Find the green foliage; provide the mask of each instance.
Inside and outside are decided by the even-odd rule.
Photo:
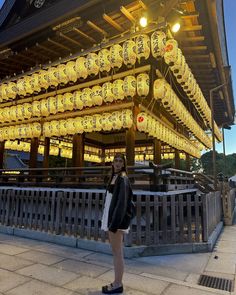
[[[235,152],[234,154],[227,155],[224,157],[223,153],[220,153],[216,152],[216,174],[220,173],[221,172],[226,176],[230,177],[236,174],[236,156]],[[210,151],[201,156],[200,161],[203,169],[203,173],[210,175],[213,175],[213,153],[214,152]]]

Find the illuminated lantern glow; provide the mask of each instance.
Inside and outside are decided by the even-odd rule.
[[[33,117],[41,117],[41,102],[39,101],[33,101],[32,104],[32,113]]]
[[[59,136],[60,134],[60,126],[59,121],[55,120],[53,120],[50,122],[51,126],[51,130],[52,136]]]
[[[89,75],[93,77],[97,75],[99,71],[99,66],[98,57],[96,53],[89,53],[87,56],[86,61],[86,65],[88,73],[88,75]]]
[[[47,99],[43,99],[40,101],[41,107],[41,115],[45,117],[46,117],[50,114],[48,105],[48,101]]]
[[[59,124],[60,135],[63,136],[68,134],[67,125],[67,121],[65,120],[61,120],[60,119]]]
[[[102,126],[102,130],[107,131],[108,131],[112,130],[112,126],[111,115],[110,113],[103,113],[102,116],[101,122]]]
[[[74,106],[74,98],[72,93],[65,93],[63,96],[64,110],[73,110]]]
[[[89,88],[84,88],[82,91],[81,95],[81,99],[83,103],[83,106],[86,107],[90,107],[94,104],[93,103],[91,96],[91,89]]]
[[[39,80],[39,75],[38,73],[34,73],[33,75],[32,73],[30,84],[31,82],[31,86],[35,94],[38,94],[41,90],[41,88]]]
[[[70,61],[66,63],[65,68],[65,72],[69,82],[74,82],[74,84],[77,80],[76,64],[74,61]]]
[[[64,99],[63,95],[58,95],[57,94],[56,99],[57,112],[64,112]]]
[[[17,121],[17,117],[16,106],[13,106],[9,108],[9,114],[12,122],[13,121]],[[1,115],[0,118],[1,122],[2,120],[1,119]]]
[[[38,74],[38,78],[39,84],[42,89],[48,89],[49,85],[48,76],[48,72],[44,70],[40,70]]]
[[[34,91],[31,84],[31,77],[27,76],[26,76],[22,79],[24,79],[25,90],[26,94],[32,94]]]
[[[46,137],[51,137],[52,135],[52,128],[50,122],[45,122],[43,125],[43,136]]]
[[[131,98],[135,96],[136,92],[136,78],[133,76],[126,76],[124,80],[124,84],[123,86],[124,90],[124,94],[126,98]]]
[[[111,69],[110,57],[110,53],[108,49],[103,49],[99,51],[98,56],[99,65],[100,73],[101,71],[104,75],[104,73],[108,73]]]
[[[135,45],[136,51],[136,55],[139,62],[139,63],[143,61],[148,59],[150,55],[150,40],[149,36],[145,34],[142,34],[136,37],[136,47]]]
[[[126,40],[123,44],[123,60],[125,65],[129,68],[131,68],[136,62],[136,57],[137,59],[136,53],[136,49],[135,42],[132,40]]]
[[[75,67],[76,75],[77,73],[77,78],[80,80],[86,79],[88,75],[88,72],[86,64],[86,58],[84,57],[80,57],[76,59]]]
[[[127,109],[121,111],[121,116],[122,124],[123,128],[130,128],[133,124],[133,115],[131,110]]]
[[[153,57],[156,58],[160,58],[164,56],[166,44],[166,34],[164,32],[160,31],[155,31],[151,36],[151,52]]]
[[[72,118],[70,118],[66,120],[67,134],[75,134],[76,132],[75,124],[75,120]]]
[[[114,101],[113,88],[113,86],[111,82],[107,82],[103,84],[102,87],[102,93],[103,101],[106,102],[110,102]]]
[[[112,112],[111,115],[110,119],[112,123],[112,129],[116,130],[120,130],[121,129],[123,124],[122,125],[122,120],[121,113],[118,111],[114,111],[116,112]]]
[[[41,135],[42,130],[41,128],[41,124],[39,123],[33,123],[29,125],[31,126],[30,127],[32,131],[32,136],[34,137],[38,137],[38,139]]]
[[[121,68],[123,63],[123,50],[122,46],[118,44],[115,44],[111,46],[110,51],[110,59],[111,67],[115,70],[117,70]]]
[[[84,132],[91,132],[93,131],[92,116],[84,116],[82,120],[82,123]]]
[[[57,69],[58,68],[52,67],[51,66],[48,70],[48,80],[51,87],[57,87],[59,83]]]
[[[82,121],[84,120],[80,117],[76,117],[74,120],[75,132],[76,133],[82,134],[84,131]]]
[[[164,78],[162,79],[156,79],[153,84],[153,95],[156,100],[160,100],[167,95],[168,89],[168,83],[166,82]]]
[[[103,101],[102,91],[102,87],[98,85],[96,85],[92,87],[91,92],[91,98],[94,106],[95,105],[102,105]]]
[[[80,91],[75,91],[73,94],[74,108],[75,110],[79,110],[83,109],[84,105],[83,106],[83,102],[81,98],[82,92]]]
[[[113,82],[113,88],[112,86],[114,98],[116,100],[123,100],[124,98],[124,81],[120,79],[118,79]]]
[[[25,102],[22,106],[22,114],[24,119],[30,119],[32,116],[32,104],[26,103]]]
[[[66,74],[66,66],[63,64],[61,64],[57,66],[57,74],[58,80],[61,85],[64,85],[68,83],[69,81],[67,80],[69,80],[67,75]]]
[[[178,45],[177,41],[173,39],[168,39],[170,40],[167,40],[166,44],[164,57],[165,61],[168,65],[173,66],[175,62],[177,59],[178,49]]]
[[[12,82],[9,82],[7,85],[6,90],[6,94],[8,98],[13,99],[16,97],[17,93],[17,87],[16,83]]]
[[[57,112],[57,110],[56,97],[50,97],[46,100],[48,100],[48,110],[50,114],[56,114]]]
[[[18,120],[22,120],[23,118],[23,114],[22,105],[17,105],[16,108],[16,115]]]
[[[25,82],[24,78],[22,78],[16,81],[18,82],[16,83],[17,87],[17,92],[19,96],[24,96],[26,95]]]
[[[102,116],[100,114],[96,114],[92,116],[92,123],[91,121],[92,126],[92,130],[95,131],[101,131],[102,129]]]
[[[142,97],[140,98],[144,98],[148,95],[149,91],[149,86],[150,82],[149,79],[149,75],[145,73],[142,73],[137,76],[137,92],[138,96]]]

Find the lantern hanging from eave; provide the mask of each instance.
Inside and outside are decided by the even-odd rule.
[[[118,44],[115,44],[111,46],[110,51],[110,57],[111,67],[115,70],[117,70],[121,68],[123,63],[123,50],[122,46]]]
[[[143,61],[148,59],[150,55],[150,40],[149,36],[145,34],[141,34],[136,37],[136,47],[135,45],[136,51],[136,55],[139,62],[139,63]]]
[[[58,69],[54,67],[50,67],[48,70],[48,77],[49,85],[52,87],[57,87],[59,83],[58,75],[57,70],[58,72]]]
[[[59,120],[59,124],[60,136],[63,136],[68,134],[67,125],[67,121],[65,120]]]
[[[52,135],[52,130],[51,130],[52,128],[50,122],[45,122],[43,125],[43,136],[46,137],[51,137]]]
[[[9,108],[9,114],[12,122],[13,121],[17,121],[17,115],[16,106],[13,106]],[[1,118],[0,120],[2,121]]]
[[[47,99],[43,99],[40,101],[41,107],[41,115],[45,117],[49,116],[50,112],[49,113],[48,101]]]
[[[66,120],[67,134],[71,134],[72,135],[76,133],[75,120],[74,118],[70,118]]]
[[[79,110],[83,109],[84,105],[83,106],[83,102],[81,98],[82,92],[80,91],[75,91],[73,94],[74,106],[74,108],[75,110]]]
[[[75,65],[75,69],[77,76],[78,79],[81,80],[86,79],[88,75],[88,72],[86,64],[86,58],[84,57],[80,57],[76,59]]]
[[[25,102],[22,106],[22,114],[24,119],[30,119],[32,116],[32,104],[26,103]]]
[[[17,85],[17,94],[20,96],[24,96],[26,95],[25,82],[24,78],[20,78],[22,79],[17,80],[16,87]]]
[[[49,97],[48,99],[47,97],[48,103],[48,110],[50,114],[56,114],[57,112],[56,97]]]
[[[84,131],[82,121],[83,121],[81,117],[77,117],[74,119],[75,133],[77,133],[82,134]]]
[[[39,80],[39,74],[37,73],[33,73],[35,74],[32,74],[30,83],[31,83],[32,88],[35,94],[38,94],[41,90],[41,88]]]
[[[137,79],[137,93],[139,97],[144,98],[148,95],[149,91],[149,83],[150,85],[149,75],[146,73],[142,73],[138,75],[136,81]]]
[[[112,87],[113,91],[114,99],[117,100],[123,100],[124,98],[124,81],[120,79],[118,79],[113,82],[113,89]]]
[[[32,123],[34,124],[30,124],[30,126],[32,130],[33,137],[38,137],[38,139],[41,135],[42,130],[41,125],[40,123]]]
[[[98,85],[96,85],[92,87],[91,92],[91,98],[94,106],[95,105],[102,105],[103,101],[102,91],[102,87]]]
[[[17,87],[16,83],[12,82],[9,82],[7,85],[6,90],[6,94],[9,99],[14,99],[16,97],[17,93]]]
[[[107,82],[103,84],[102,87],[102,91],[103,101],[106,102],[112,102],[114,99],[113,90],[113,86],[111,82]]]
[[[94,104],[93,103],[91,96],[91,89],[89,88],[84,88],[82,91],[81,95],[81,99],[83,103],[83,106],[86,107],[90,107]]]
[[[124,90],[124,94],[126,98],[131,98],[135,96],[136,92],[136,79],[135,77],[130,75],[131,76],[126,76],[124,80],[124,84],[123,86]]]
[[[49,123],[51,124],[51,128],[52,136],[60,136],[60,130],[59,121],[55,120],[53,120]]]
[[[44,90],[48,89],[49,85],[48,76],[48,72],[44,70],[40,70],[38,74],[38,78],[39,84],[41,89],[46,89]]]
[[[22,79],[24,79],[24,82],[26,94],[33,94],[34,91],[31,84],[31,77],[27,76],[26,76]]]
[[[133,124],[133,114],[131,110],[130,109],[126,109],[121,111],[121,116],[122,124],[123,128],[130,128]]]
[[[122,128],[123,122],[122,124],[122,119],[121,112],[117,111],[113,112],[111,114],[110,120],[111,118],[112,125],[112,129],[116,130],[120,130]]]
[[[112,129],[112,122],[110,118],[111,117],[111,113],[105,112],[107,113],[103,113],[102,116],[102,121],[101,119],[102,125],[102,130],[107,131],[113,130]]]
[[[70,61],[66,63],[65,68],[65,72],[67,76],[69,82],[71,82],[75,83],[77,80],[77,76],[76,67],[75,69],[76,63],[74,61]]]
[[[100,72],[102,72],[104,74],[108,73],[111,69],[110,57],[110,53],[108,49],[101,49],[98,54],[99,68]]]
[[[156,100],[160,100],[167,95],[167,91],[169,90],[169,86],[167,82],[166,82],[164,78],[160,78],[162,79],[156,79],[153,84],[153,95]]]
[[[93,77],[97,75],[99,71],[99,66],[98,57],[96,53],[89,53],[87,56],[86,61],[86,65],[88,73],[88,75],[89,75]]]
[[[160,58],[164,56],[166,44],[166,34],[164,32],[160,31],[155,31],[151,36],[151,52],[153,57],[156,58]]]
[[[56,98],[57,112],[64,112],[64,99],[63,95],[57,95]]]
[[[180,72],[184,65],[184,59],[181,57],[183,57],[182,52],[178,47],[177,51],[177,55],[174,65],[173,65],[169,68],[171,68],[171,70],[176,77],[178,77],[178,73]]]
[[[132,40],[126,40],[123,44],[123,60],[125,65],[129,68],[130,68],[135,64],[137,56],[136,55],[136,49],[135,42]]]
[[[22,120],[23,118],[22,105],[20,104],[21,105],[17,105],[16,108],[16,115],[18,120]]]
[[[40,101],[33,101],[32,104],[32,113],[33,117],[41,117],[41,105]]]
[[[6,95],[6,90],[5,90],[7,86],[7,84],[0,84],[0,104],[3,100],[3,96],[4,98]]]
[[[64,99],[64,109],[65,111],[67,110],[71,110],[69,111],[73,110],[74,106],[73,94],[71,93],[66,93],[63,95]]]
[[[167,40],[166,44],[164,57],[165,61],[168,65],[173,66],[175,62],[177,59],[178,49],[178,45],[177,41],[173,39],[168,39],[170,40]]]
[[[69,82],[68,76],[66,74],[66,66],[63,64],[61,64],[57,66],[57,76],[60,84],[64,86],[66,84]]]
[[[15,139],[15,129],[12,125],[9,129],[8,127],[8,135],[9,139]]]
[[[84,132],[91,132],[93,131],[92,116],[84,116],[82,122]]]
[[[102,129],[102,116],[100,114],[96,114],[92,116],[92,125],[93,131],[101,131]]]

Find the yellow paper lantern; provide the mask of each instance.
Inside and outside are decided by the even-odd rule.
[[[57,112],[64,112],[64,99],[63,95],[58,95],[57,94],[56,99]]]
[[[41,90],[41,88],[39,80],[39,75],[38,73],[34,73],[33,75],[32,73],[31,79],[31,83],[30,81],[33,90],[35,94],[38,94]]]
[[[43,99],[40,101],[41,107],[41,115],[45,117],[49,116],[50,112],[49,113],[48,101],[47,99]]]
[[[57,112],[57,108],[56,99],[57,101],[56,97],[49,97],[48,99],[47,97],[48,103],[48,110],[50,114],[56,114]]]
[[[111,115],[110,113],[103,113],[102,116],[101,122],[102,126],[102,130],[107,131],[108,131],[112,130],[112,126]]]
[[[96,114],[92,116],[92,123],[91,121],[92,126],[92,130],[95,131],[101,131],[102,129],[102,116],[100,114]]]
[[[28,103],[24,103],[22,106],[22,114],[24,119],[30,119],[32,116],[32,105]]]
[[[9,82],[7,85],[6,90],[6,94],[8,98],[13,99],[16,97],[17,93],[17,87],[16,83],[12,82]]]
[[[59,83],[58,75],[57,70],[58,72],[58,69],[54,67],[50,67],[48,70],[48,81],[50,86],[53,87],[57,87]]]
[[[60,121],[54,120],[50,122],[51,126],[51,130],[52,136],[60,136],[60,126],[59,122]]]
[[[67,125],[67,121],[65,120],[61,120],[60,119],[59,124],[60,135],[63,136],[68,134]]]
[[[81,95],[81,99],[83,103],[83,106],[86,107],[90,107],[94,104],[93,103],[91,95],[91,89],[89,88],[84,88],[82,91]]]
[[[80,117],[77,117],[74,119],[75,133],[79,133],[80,134],[84,132],[82,121],[84,120]]]
[[[69,82],[76,82],[77,80],[76,64],[74,61],[69,61],[68,63],[67,61],[65,68],[65,72],[68,78]]]
[[[149,83],[150,83],[149,79],[149,75],[145,73],[142,73],[137,76],[137,92],[138,96],[142,97],[140,98],[144,98],[148,95],[149,91]]]
[[[39,101],[33,101],[32,104],[32,113],[33,117],[41,117],[41,102]]]
[[[49,85],[48,76],[48,72],[44,70],[40,70],[38,74],[38,78],[39,84],[41,89],[48,89]]]
[[[98,57],[96,53],[89,53],[87,56],[86,60],[86,64],[88,73],[88,75],[92,76],[92,77],[98,74],[99,70],[99,66]]]
[[[76,132],[75,119],[71,118],[70,118],[66,120],[67,134],[75,134]]]
[[[96,85],[92,87],[91,92],[91,98],[94,106],[95,105],[102,105],[103,101],[102,91],[102,87],[98,85]]]
[[[124,98],[124,81],[120,79],[118,79],[113,82],[113,88],[112,86],[114,98],[116,100],[123,100]]]
[[[9,108],[9,114],[12,122],[13,121],[17,121],[17,115],[16,106],[13,106]],[[1,118],[1,114],[0,117],[0,119],[2,122]]]
[[[124,89],[124,93],[125,97],[130,98],[134,97],[136,93],[136,78],[133,76],[126,76],[124,80],[124,86],[123,84]]]
[[[113,86],[111,82],[107,82],[103,84],[102,87],[102,93],[103,101],[106,102],[112,102],[114,99],[113,90]]]
[[[145,132],[147,131],[148,121],[148,115],[144,112],[142,112],[138,114],[137,119],[137,129],[141,132]]]
[[[16,87],[17,85],[17,92],[19,96],[24,96],[26,95],[25,82],[24,78],[20,78],[22,79],[17,80]]]
[[[81,98],[82,92],[80,91],[75,91],[73,94],[74,108],[75,110],[79,110],[83,109],[84,105],[83,106],[83,102]]]
[[[112,129],[116,130],[120,130],[121,129],[123,124],[121,114],[121,112],[117,111],[113,112],[112,111],[110,119],[112,123]]]
[[[150,41],[149,36],[145,34],[141,34],[136,37],[136,55],[138,59],[139,62],[143,61],[148,59],[150,55]]]
[[[101,50],[100,50],[98,54],[99,68],[102,73],[107,73],[109,72],[111,68],[110,57],[110,53],[108,49],[103,49]]]
[[[113,70],[117,70],[121,68],[123,63],[123,50],[122,46],[118,44],[114,44],[110,49],[110,57],[111,67],[115,69]]]
[[[123,60],[125,65],[129,68],[133,66],[135,64],[137,56],[136,55],[136,49],[135,42],[132,40],[126,40],[123,44]]]
[[[130,128],[133,124],[133,115],[131,110],[127,109],[123,110],[122,109],[121,116],[122,120],[122,124],[123,128]]]
[[[24,82],[26,94],[32,94],[34,92],[33,88],[31,84],[31,77],[27,76],[26,76],[22,79],[24,79]]]
[[[69,81],[68,76],[66,74],[66,66],[63,64],[61,64],[57,66],[57,74],[58,80],[61,85],[64,85],[68,83]]]
[[[72,93],[66,93],[63,95],[64,99],[64,110],[73,110],[74,106],[74,98]]]
[[[166,34],[164,32],[160,31],[155,31],[151,36],[151,48],[152,56],[155,58],[160,58],[164,56],[166,44]]]
[[[173,39],[169,39],[166,43],[166,45],[164,57],[165,61],[168,65],[173,66],[175,63],[177,59],[178,49],[178,45],[177,41]]]
[[[80,57],[76,59],[75,69],[77,76],[78,79],[81,80],[86,79],[88,75],[88,72],[86,64],[86,58],[84,57]]]
[[[46,137],[51,137],[52,135],[52,127],[50,122],[45,122],[43,125],[43,136]]]
[[[84,132],[91,132],[93,131],[92,116],[84,116],[82,122]]]
[[[16,108],[16,115],[18,120],[23,120],[23,114],[22,105],[17,105]]]

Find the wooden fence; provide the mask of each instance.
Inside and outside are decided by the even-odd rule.
[[[73,236],[105,242],[107,238],[106,234],[100,230],[104,194],[104,190],[64,190],[48,189],[0,188],[0,221],[2,225],[41,231],[63,235]],[[191,243],[207,241],[210,234],[221,219],[222,213],[220,195],[218,194],[197,195],[195,190],[189,190],[182,193],[170,193],[135,192],[134,197],[134,202],[136,203],[137,213],[130,227],[130,232],[125,239],[125,244],[129,246],[134,245],[153,245],[175,243]]]

